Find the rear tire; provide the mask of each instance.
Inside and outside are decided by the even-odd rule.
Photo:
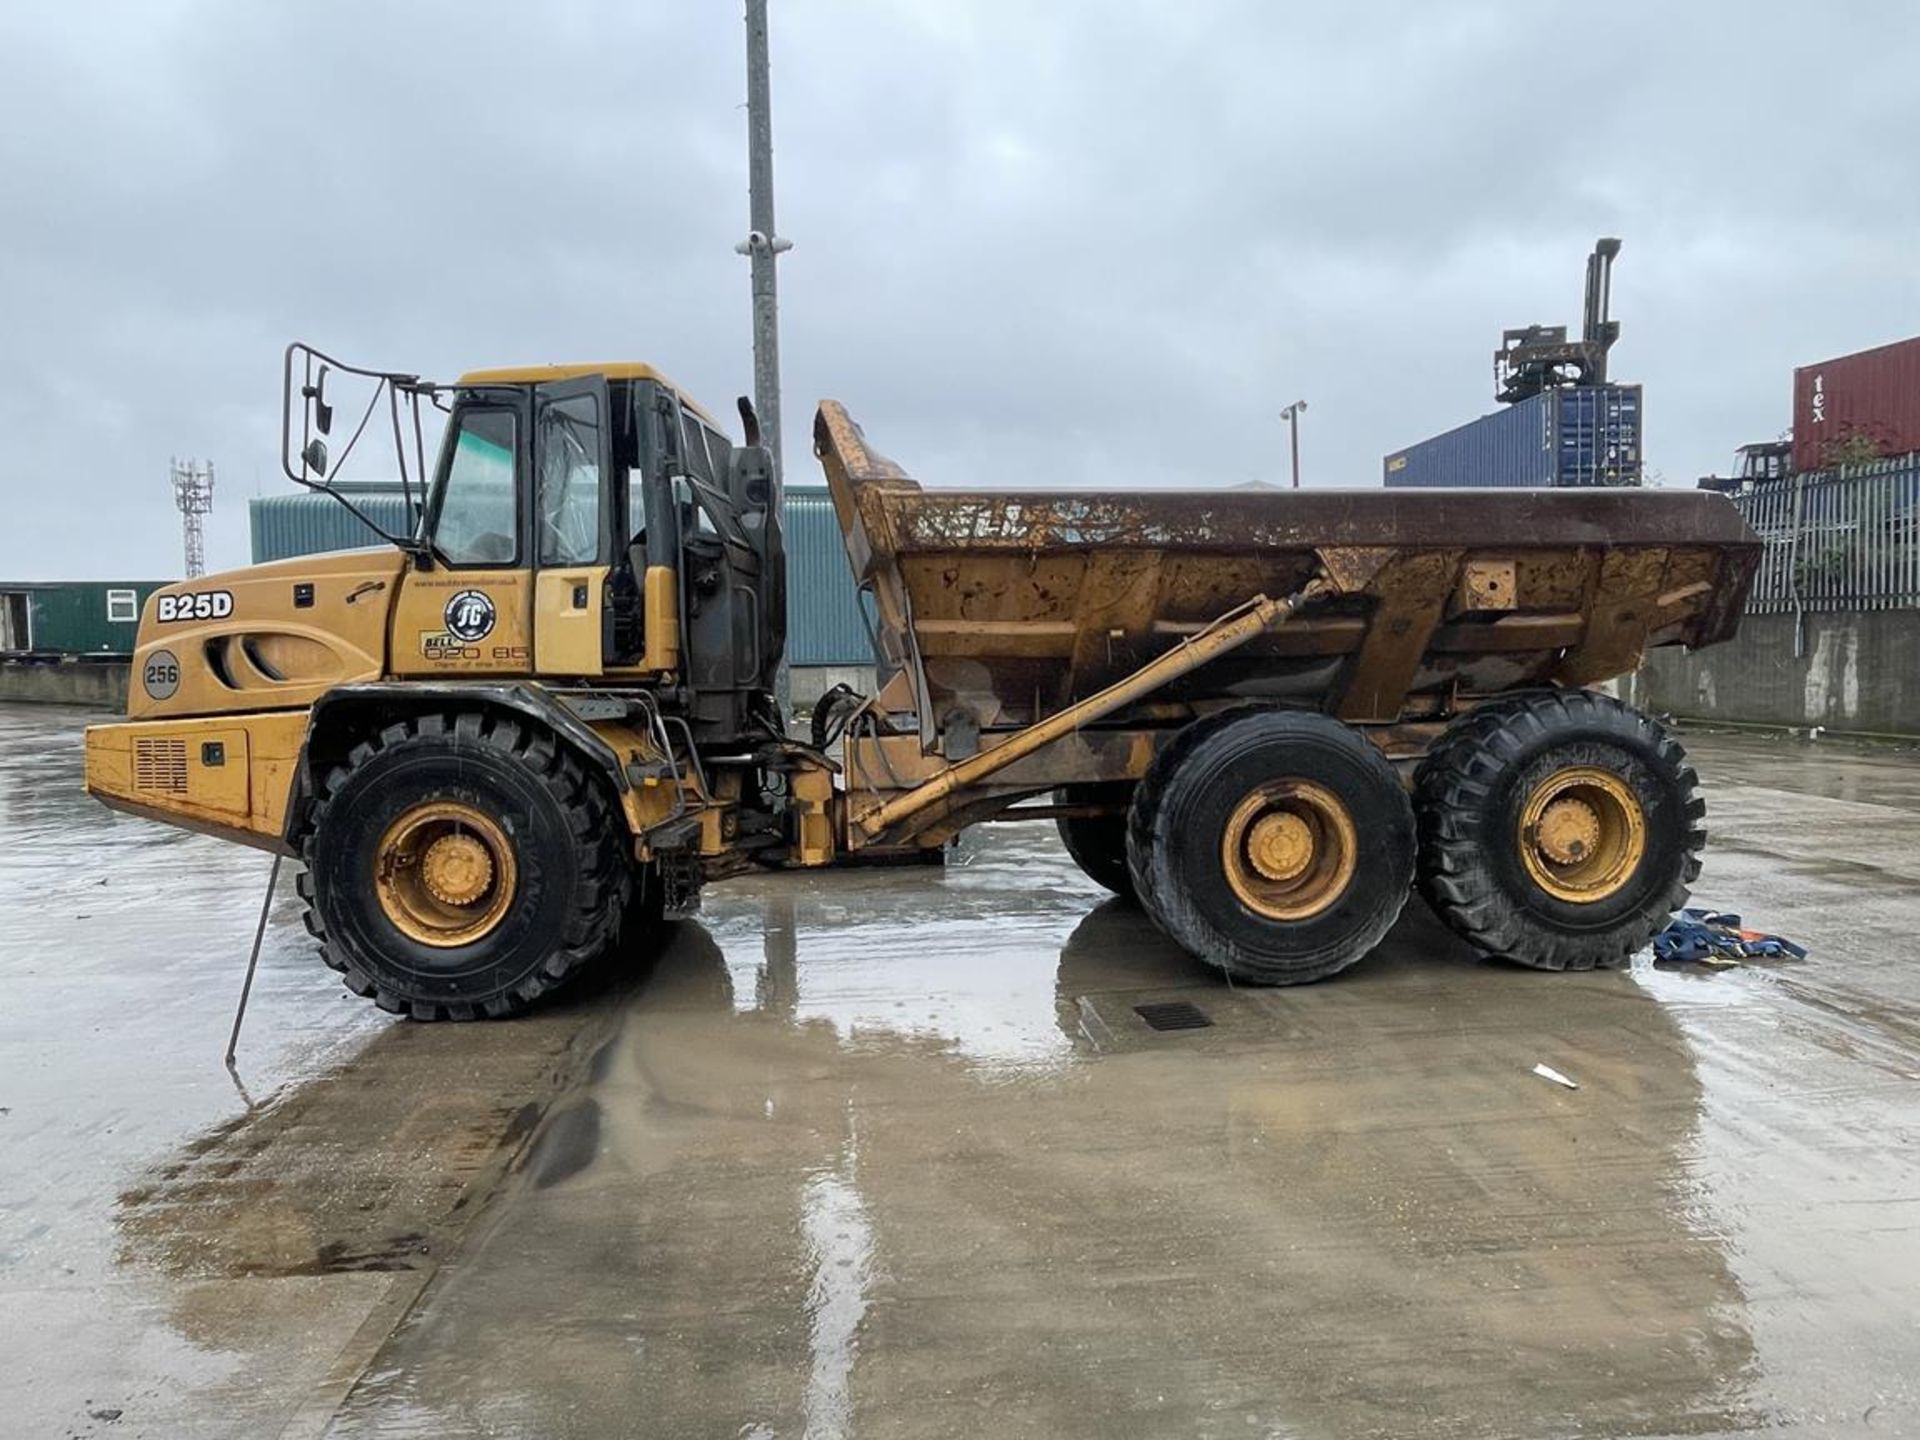
[[[573,975],[617,936],[632,879],[620,819],[607,794],[547,732],[504,717],[466,712],[425,715],[389,726],[320,778],[302,849],[308,928],[349,989],[389,1011],[421,1020],[496,1018],[519,1011]]]
[[[1419,882],[1434,911],[1455,933],[1488,954],[1543,970],[1584,970],[1623,963],[1650,940],[1687,898],[1707,835],[1696,775],[1681,746],[1650,717],[1609,697],[1577,689],[1520,693],[1484,704],[1455,722],[1416,772],[1415,796],[1420,835]]]
[[[1392,766],[1356,731],[1322,714],[1240,709],[1193,723],[1160,753],[1137,789],[1129,814],[1128,854],[1136,895],[1160,928],[1192,953],[1244,982],[1281,985],[1315,981],[1344,970],[1368,954],[1389,931],[1410,895],[1415,844],[1410,802]]]
[[[1055,792],[1055,803],[1068,805],[1113,803],[1121,809],[1111,816],[1061,817],[1055,821],[1060,838],[1069,855],[1087,877],[1119,896],[1131,899],[1135,895],[1126,850],[1127,822],[1125,808],[1129,786],[1091,785],[1064,786]]]

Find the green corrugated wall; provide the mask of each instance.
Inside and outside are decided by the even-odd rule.
[[[320,493],[303,492],[248,499],[252,560],[259,563],[304,555],[383,545],[388,542],[335,499]],[[414,527],[411,507],[398,490],[352,493],[347,496],[356,508],[391,534],[411,534]]]
[[[872,603],[857,591],[837,518],[825,487],[788,487],[785,492],[784,540],[788,562],[788,627],[787,660],[790,665],[872,665],[875,660],[871,632],[862,608]]]
[[[9,653],[30,649],[32,653],[75,655],[131,655],[137,638],[139,613],[149,595],[167,581],[0,582],[0,595],[26,594],[29,631],[25,648],[16,636]],[[134,599],[133,619],[118,622],[109,618],[108,591],[131,591]]]
[[[788,487],[785,498],[784,534],[788,563],[788,663],[795,665],[866,665],[874,662],[871,633],[861,611],[866,602],[857,592],[830,497],[825,487]],[[381,539],[328,495],[298,493],[249,499],[253,562],[381,544]],[[412,530],[411,517],[399,493],[364,492],[349,497],[372,519],[395,533]]]

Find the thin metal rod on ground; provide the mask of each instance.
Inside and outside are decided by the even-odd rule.
[[[280,869],[282,857],[275,853],[259,916],[241,992],[223,1062],[230,1069],[234,1066],[238,1040],[246,1011],[262,945],[270,908]]]

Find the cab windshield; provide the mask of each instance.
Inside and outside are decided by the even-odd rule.
[[[443,559],[454,565],[511,565],[517,561],[519,528],[514,463],[517,446],[517,418],[511,409],[469,408],[457,414],[449,441],[449,458],[437,505],[434,544]]]

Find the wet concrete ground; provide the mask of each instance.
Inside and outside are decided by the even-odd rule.
[[[948,869],[773,877],[719,887],[649,972],[512,1025],[429,1027],[390,1023],[344,998],[307,950],[290,899],[276,907],[237,1089],[218,1061],[267,862],[262,856],[109,816],[76,795],[75,714],[0,709],[0,1416],[5,1434],[444,1436],[1499,1436],[1920,1431],[1920,977],[1920,758],[1716,736],[1689,740],[1709,784],[1714,844],[1697,898],[1813,944],[1807,963],[1554,977],[1474,961],[1421,911],[1346,979],[1284,993],[1226,989],[1083,879],[1038,827],[983,829]],[[1200,1006],[1211,1027],[1156,1033],[1133,1007],[1178,998]],[[1528,1074],[1541,1061],[1581,1082],[1570,1092]]]

